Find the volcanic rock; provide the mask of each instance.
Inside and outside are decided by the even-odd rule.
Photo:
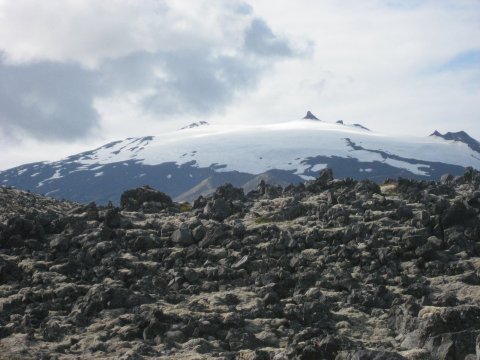
[[[463,176],[445,177],[440,183],[399,179],[380,185],[367,181],[334,178],[330,169],[323,169],[316,180],[282,189],[265,184],[247,194],[231,185],[220,186],[211,196],[197,198],[192,207],[175,203],[163,193],[147,187],[127,191],[123,194],[120,207],[75,204],[9,188],[0,189],[0,358],[43,359],[337,359],[428,359],[480,359],[480,174],[468,168]]]

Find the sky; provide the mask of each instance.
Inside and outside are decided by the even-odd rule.
[[[161,134],[201,120],[213,123],[251,124],[281,122],[298,119],[310,110],[322,120],[359,123],[379,133],[426,136],[436,130],[443,132],[464,130],[480,141],[480,0],[197,0],[111,0],[103,2],[92,0],[0,0],[0,139],[2,146],[0,170],[30,162],[57,160],[66,156],[100,146],[107,142],[128,137]]]

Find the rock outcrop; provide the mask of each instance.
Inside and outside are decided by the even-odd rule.
[[[463,176],[445,177],[439,182],[423,182],[401,179],[388,181],[380,186],[372,181],[337,180],[325,169],[315,181],[283,189],[263,183],[247,194],[231,185],[222,186],[211,196],[198,198],[192,205],[175,203],[166,195],[148,187],[128,191],[122,196],[121,207],[85,205],[59,201],[9,188],[0,188],[0,358],[25,359],[350,359],[462,359],[478,359],[480,355],[480,173],[468,168]]]

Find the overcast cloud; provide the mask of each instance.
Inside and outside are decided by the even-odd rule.
[[[47,2],[41,4],[28,0],[2,3],[3,19],[8,20],[1,38],[3,57],[0,66],[0,105],[2,109],[0,124],[3,133],[15,137],[31,136],[39,139],[67,141],[89,137],[101,126],[101,118],[95,108],[95,99],[134,93],[140,94],[141,100],[138,104],[143,112],[150,113],[158,120],[185,115],[205,116],[220,111],[233,100],[235,93],[254,87],[266,66],[281,58],[297,56],[286,40],[275,35],[266,22],[253,16],[247,3],[220,2],[213,6],[195,4],[195,14],[175,2],[147,1],[114,1],[106,3],[71,1],[61,3]]]
[[[305,0],[253,0],[249,1],[231,0],[113,0],[105,2],[90,0],[41,1],[31,0],[0,0],[0,140],[7,145],[0,160],[0,169],[28,161],[51,160],[118,138],[140,135],[149,135],[179,127],[196,119],[233,123],[286,121],[297,118],[309,109],[326,121],[360,122],[378,132],[426,135],[434,130],[455,131],[463,129],[480,139],[480,3],[476,0],[367,0],[363,1]]]
[[[0,126],[5,134],[12,137],[29,136],[50,140],[62,139],[66,141],[91,135],[91,130],[97,126],[99,119],[97,111],[92,107],[95,94],[95,80],[94,73],[83,68],[76,64],[71,64],[48,62],[38,62],[30,64],[8,65],[1,61],[0,66]]]

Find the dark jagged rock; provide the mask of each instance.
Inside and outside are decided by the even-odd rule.
[[[186,227],[182,227],[174,231],[171,237],[172,242],[179,245],[186,246],[190,245],[194,242],[193,241],[192,233],[190,229]]]
[[[208,217],[216,220],[221,221],[227,218],[232,212],[230,204],[222,197],[213,199],[205,205],[204,211],[204,215]]]
[[[114,208],[106,210],[104,217],[104,222],[108,227],[113,228],[119,228],[121,225],[121,219],[120,210],[117,208]]]
[[[471,360],[480,356],[480,173],[470,168],[461,176],[445,176],[439,183],[399,179],[379,185],[373,182],[334,178],[331,169],[323,169],[316,180],[283,188],[262,183],[248,194],[228,184],[221,186],[210,196],[197,198],[192,207],[174,203],[164,194],[147,187],[124,192],[120,207],[76,204],[58,201],[13,189],[0,190],[0,358],[53,359],[95,358],[116,359],[346,359]]]
[[[442,223],[444,227],[450,227],[455,225],[464,223],[470,219],[471,217],[475,215],[475,212],[467,208],[464,203],[459,201],[456,201],[448,207],[445,211],[442,217]]]
[[[319,120],[311,111],[307,111],[307,112],[303,119],[314,120]]]
[[[311,191],[314,192],[319,192],[325,190],[330,182],[333,181],[333,172],[330,168],[326,168],[326,169],[321,170],[317,179],[310,181],[306,183],[306,189]]]
[[[136,211],[140,210],[145,203],[154,203],[159,204],[159,210],[169,207],[173,205],[171,198],[167,195],[159,191],[153,189],[148,186],[143,186],[145,187],[125,191],[121,196],[120,201],[120,205],[123,209],[131,211]]]
[[[356,123],[352,125],[354,126],[361,129],[365,130],[370,131],[370,129],[360,124]]]
[[[468,146],[473,150],[479,153],[480,153],[480,142],[471,137],[471,136],[464,131],[454,132],[448,132],[444,134],[442,134],[436,130],[429,136],[434,136],[444,138],[442,139],[460,142],[464,143]]]

